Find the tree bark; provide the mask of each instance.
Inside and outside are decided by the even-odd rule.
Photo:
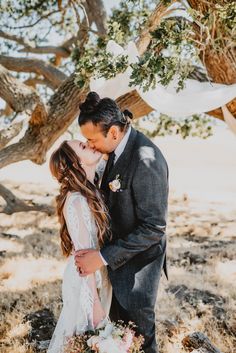
[[[93,22],[95,23],[99,33],[104,34],[106,34],[107,29],[106,26],[107,18],[106,13],[103,2],[102,0],[86,0],[85,5],[86,11],[88,14],[88,16],[91,24]]]
[[[212,6],[217,4],[218,5],[223,5],[229,3],[229,1],[227,0],[192,0],[188,0],[189,6],[203,13],[204,14],[211,9]]]
[[[16,123],[12,125],[6,129],[4,130],[0,130],[0,149],[1,149],[7,145],[13,138],[19,134],[22,128],[23,124],[22,120],[21,122]]]
[[[31,201],[23,201],[16,197],[12,192],[2,185],[0,185],[0,195],[6,202],[6,207],[5,205],[1,211],[0,209],[0,213],[5,213],[9,215],[10,215],[17,212],[26,212],[31,211],[44,212],[48,214],[49,215],[51,215],[55,213],[55,208],[49,205],[43,204],[35,204]]]
[[[39,96],[36,91],[32,88],[26,85],[19,80],[15,78],[0,64],[0,97],[7,102],[10,107],[16,112],[22,112],[27,110],[32,111],[40,100]]]
[[[87,85],[83,89],[79,89],[74,82],[75,77],[72,74],[59,88],[48,103],[48,113],[46,121],[40,125],[30,124],[23,138],[18,142],[7,147],[0,151],[0,168],[13,163],[28,159],[38,164],[42,164],[45,161],[46,153],[58,138],[62,134],[66,131],[69,126],[74,120],[79,113],[79,105],[89,91]]]
[[[201,59],[203,63],[206,68],[208,75],[214,83],[228,84],[232,84],[236,83],[236,53],[235,46],[227,46],[227,40],[219,53],[217,52],[212,45],[211,40],[201,52]],[[189,5],[194,9],[200,11],[203,15],[207,12],[212,11],[212,7],[217,4],[218,5],[223,5],[229,2],[226,0],[207,0],[209,1],[201,0],[188,0]],[[236,98],[234,100],[228,103],[227,107],[236,119]],[[220,108],[208,113],[208,114],[223,120],[222,112]],[[196,35],[200,37],[200,28],[195,26]],[[212,37],[213,41],[215,37],[214,31]]]

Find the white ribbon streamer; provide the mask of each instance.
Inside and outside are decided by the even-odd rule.
[[[186,80],[184,89],[176,93],[177,82],[176,78],[167,86],[158,83],[154,89],[150,89],[145,93],[141,87],[129,87],[131,67],[130,67],[123,73],[119,74],[114,78],[107,80],[103,78],[99,79],[92,79],[90,82],[90,89],[97,92],[102,97],[108,97],[114,99],[131,91],[136,89],[143,100],[155,110],[159,112],[175,118],[182,118],[190,116],[194,114],[199,114],[210,111],[225,105],[226,104],[236,97],[236,84],[228,85],[218,84],[207,82],[199,82],[195,80],[189,79]],[[124,49],[114,41],[110,40],[107,45],[107,51],[116,56],[123,54],[128,56],[129,63],[133,63],[137,62],[139,55],[137,48],[134,42],[129,42],[127,48]],[[232,120],[227,112],[227,115],[226,119],[231,121],[229,125],[231,129],[235,129],[236,120],[233,118],[235,124],[232,124]]]

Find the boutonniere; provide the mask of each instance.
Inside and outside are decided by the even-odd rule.
[[[119,177],[120,177],[120,175],[116,175],[116,177],[113,181],[109,182],[109,188],[110,188],[112,192],[116,192],[121,191],[121,181]]]

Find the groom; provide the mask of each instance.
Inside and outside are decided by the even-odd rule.
[[[166,222],[168,190],[168,168],[165,160],[159,149],[145,136],[131,127],[129,122],[133,115],[128,111],[122,113],[113,99],[106,98],[100,99],[96,92],[90,92],[86,100],[80,107],[79,123],[82,133],[91,147],[103,153],[108,153],[109,157],[103,177],[101,185],[111,217],[112,241],[108,243],[99,251],[93,249],[77,251],[75,259],[76,265],[81,276],[86,276],[94,272],[104,265],[108,265],[108,271],[113,290],[113,295],[110,316],[112,321],[122,320],[126,322],[133,321],[137,326],[137,333],[143,335],[145,340],[143,348],[146,353],[157,353],[158,349],[155,337],[155,304],[162,267],[166,274]]]

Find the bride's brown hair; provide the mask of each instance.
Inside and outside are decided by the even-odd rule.
[[[72,192],[74,191],[79,192],[87,199],[88,205],[94,217],[98,232],[97,237],[98,235],[99,246],[103,245],[106,237],[110,237],[109,218],[106,207],[100,193],[96,186],[89,181],[83,168],[82,168],[80,159],[75,152],[65,140],[57,150],[52,153],[50,160],[50,169],[53,176],[57,179],[60,184],[60,194],[56,197],[57,207],[57,212],[60,224],[60,229],[61,245],[62,251],[65,256],[70,256],[73,246],[73,244],[67,228],[63,212],[63,208],[65,203],[68,192]]]

